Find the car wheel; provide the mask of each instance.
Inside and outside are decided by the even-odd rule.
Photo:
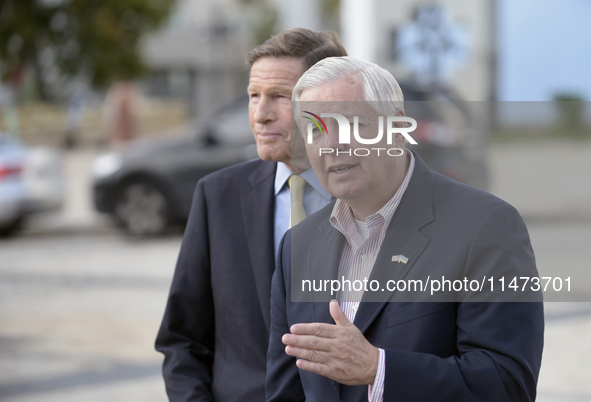
[[[21,216],[8,224],[1,227],[0,228],[0,238],[7,238],[15,235],[18,231],[22,229],[24,222],[24,218]]]
[[[169,210],[169,203],[163,191],[151,182],[142,180],[127,183],[122,186],[115,201],[114,214],[117,221],[125,230],[129,234],[135,236],[152,236],[162,234],[166,229],[170,223]]]

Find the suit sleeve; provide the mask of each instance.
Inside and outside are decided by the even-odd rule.
[[[542,357],[544,322],[541,295],[535,295],[526,302],[513,300],[503,301],[490,296],[478,295],[475,301],[463,300],[457,303],[457,356],[443,358],[430,354],[386,349],[386,370],[384,400],[395,401],[457,400],[466,401],[534,401],[536,396],[536,385]],[[538,276],[532,249],[526,227],[516,210],[507,203],[491,209],[482,220],[472,240],[464,274],[481,278],[485,275],[503,275],[507,278],[517,276]]]
[[[211,394],[212,370],[214,347],[214,315],[212,293],[210,282],[210,266],[207,206],[203,182],[199,180],[194,195],[191,210],[172,282],[164,317],[156,341],[156,349],[164,354],[163,373],[167,393],[170,401],[195,401],[214,400]]]
[[[267,356],[267,373],[265,387],[267,401],[304,401],[305,397],[295,359],[285,353],[285,347],[281,340],[282,336],[289,332],[289,324],[287,320],[286,308],[291,297],[291,281],[290,277],[291,255],[291,231],[288,231],[281,241],[279,249],[280,253],[277,260],[277,265],[273,276],[271,292],[271,320],[269,346]]]

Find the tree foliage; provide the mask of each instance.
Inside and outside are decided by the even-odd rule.
[[[101,88],[118,79],[132,79],[138,77],[145,69],[140,53],[140,40],[146,33],[159,28],[167,19],[176,0],[102,0],[98,1],[80,0],[0,0],[0,74],[4,81],[10,80],[25,67],[32,68],[37,79],[39,94],[45,98],[44,77],[49,69],[54,69],[66,77],[85,76],[94,88]]]

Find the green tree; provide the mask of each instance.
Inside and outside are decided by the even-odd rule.
[[[50,96],[46,82],[47,66],[51,66],[64,77],[85,76],[94,88],[103,88],[115,80],[136,78],[146,70],[140,54],[140,40],[145,34],[159,28],[167,19],[176,0],[103,0],[99,1],[77,0],[0,0],[0,75],[3,81],[9,81],[20,74],[26,66],[34,72],[37,90],[41,98],[47,100]]]

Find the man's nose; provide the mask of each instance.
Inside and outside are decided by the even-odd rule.
[[[332,125],[328,126],[328,130],[323,136],[323,147],[335,149],[343,149],[348,145],[339,143],[339,129],[338,125]]]
[[[274,104],[273,100],[268,97],[261,97],[257,104],[255,105],[254,118],[257,123],[262,123],[275,120],[276,116]]]

